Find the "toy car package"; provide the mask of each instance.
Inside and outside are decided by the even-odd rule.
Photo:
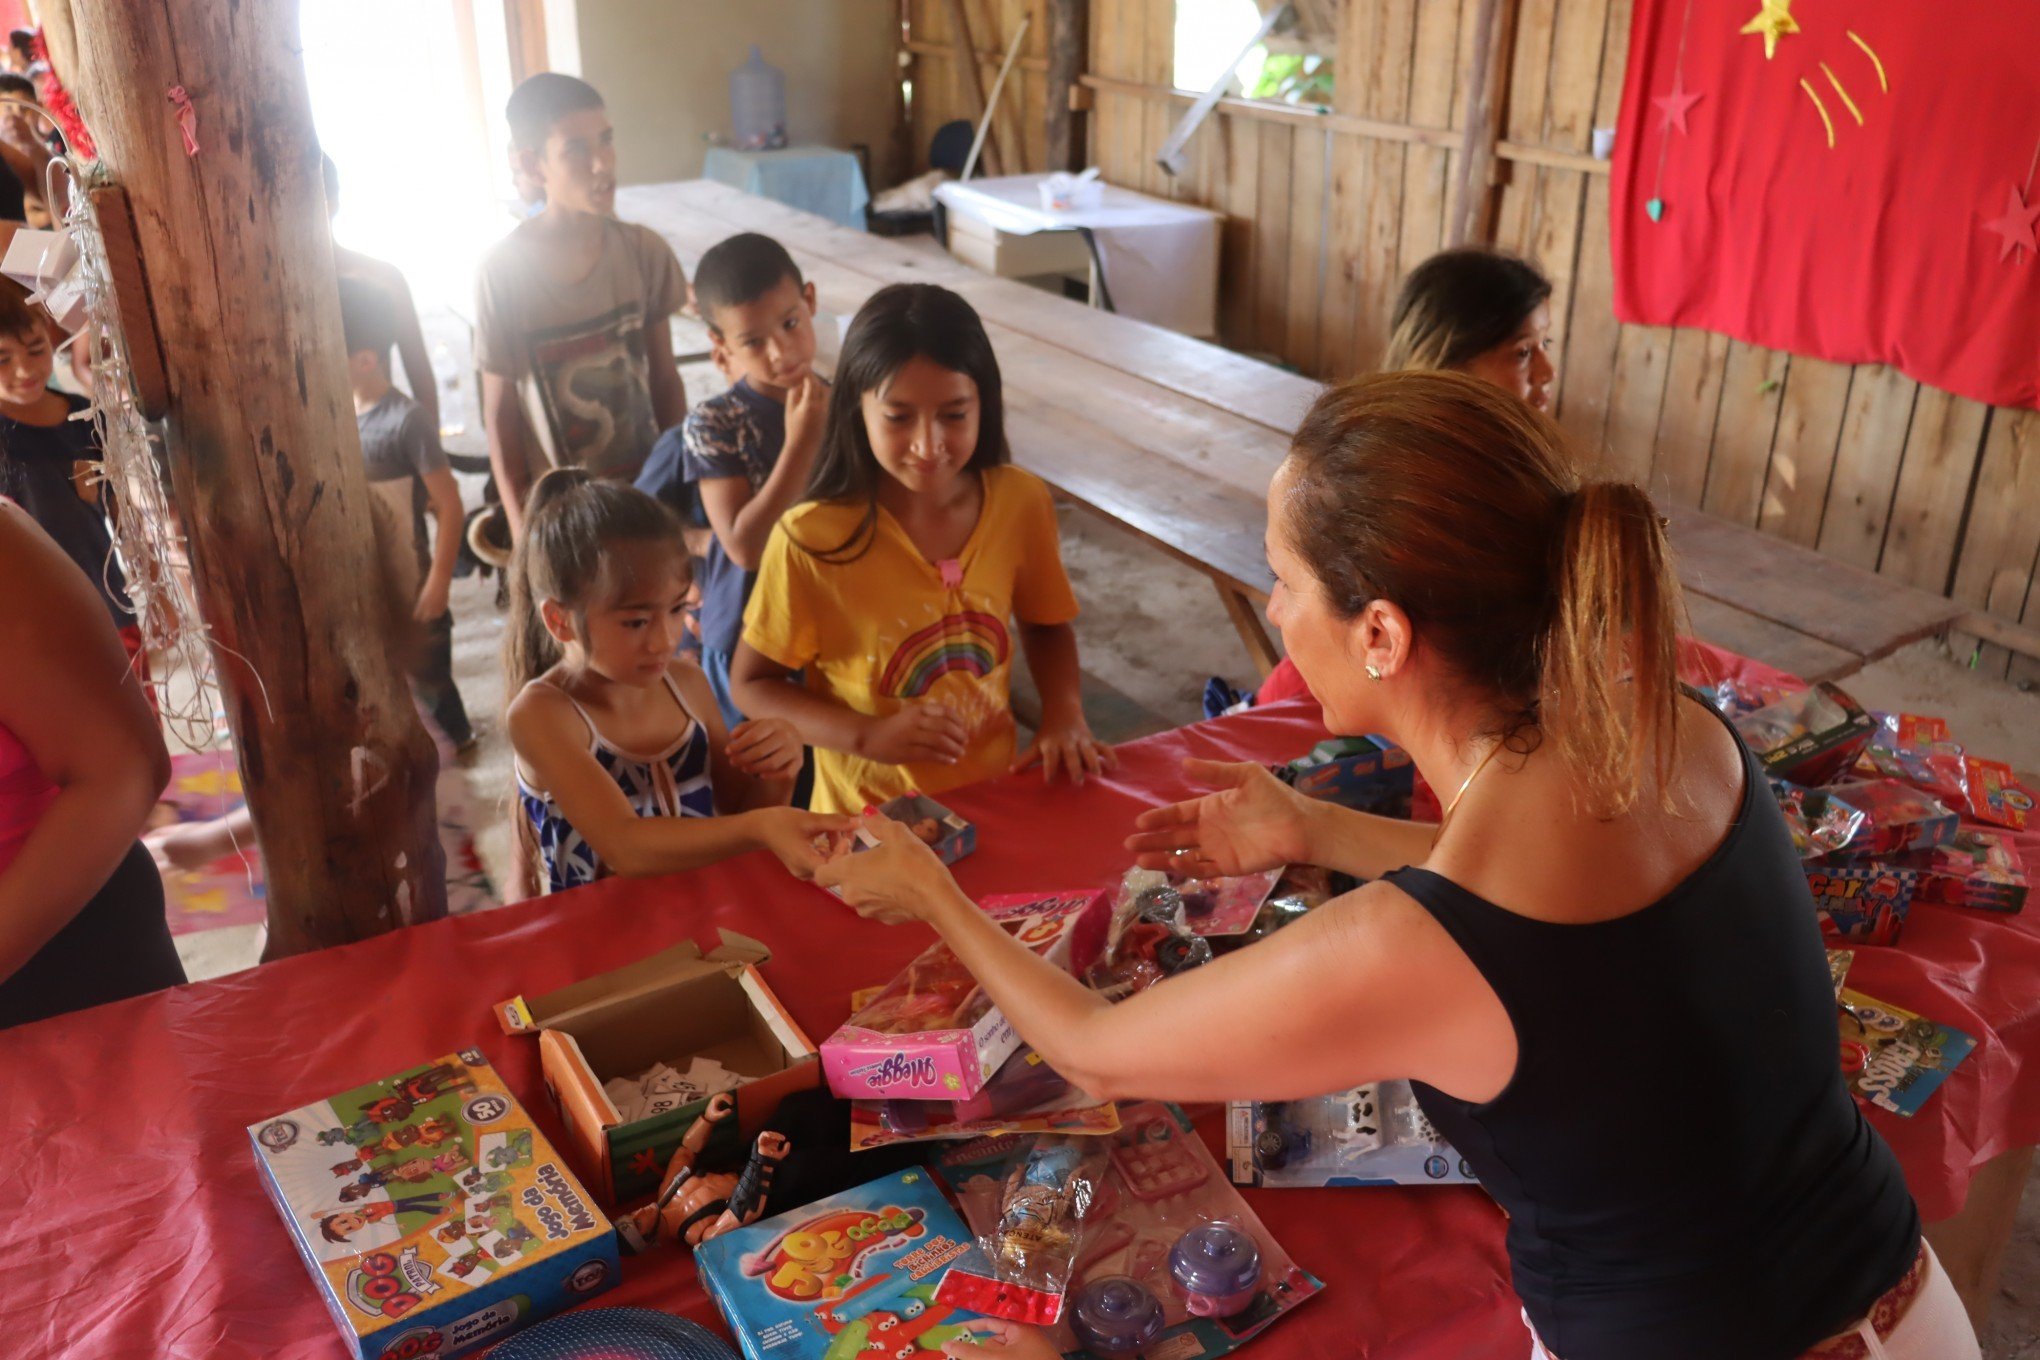
[[[2028,877],[2011,837],[2001,833],[1963,826],[1950,843],[1893,861],[1920,872],[1918,901],[2011,914],[2022,910],[2028,898]]]
[[[1857,944],[1886,945],[1896,942],[1905,924],[1921,875],[1916,871],[1873,862],[1833,863],[1812,860],[1803,867],[1825,937]]]
[[[1977,1046],[1971,1035],[1844,987],[1839,996],[1838,1009],[1842,1067],[1852,1093],[1893,1114],[1909,1117],[1917,1112],[1932,1093]]]
[[[1869,713],[1838,687],[1824,682],[1731,720],[1769,776],[1810,787],[1826,784],[1845,774],[1867,746],[1877,725]]]
[[[1391,1080],[1308,1100],[1277,1102],[1232,1102],[1228,1107],[1228,1161],[1234,1183],[1274,1188],[1474,1183],[1472,1170],[1420,1111],[1407,1081]]]
[[[696,1268],[748,1360],[851,1360],[863,1356],[939,1356],[944,1343],[966,1336],[967,1325],[984,1315],[938,1301],[937,1288],[951,1268],[965,1267],[987,1275],[991,1270],[971,1234],[927,1171],[914,1167],[704,1242],[694,1252]]]
[[[1865,814],[1828,790],[1806,789],[1782,780],[1771,780],[1770,785],[1784,817],[1795,848],[1802,859],[1815,859],[1847,849],[1863,826]]]
[[[515,1330],[616,1284],[619,1248],[614,1230],[478,1051],[467,1049],[252,1125],[248,1131],[267,1191],[277,1205],[353,1356],[456,1356],[496,1342]]]
[[[1357,810],[1389,817],[1408,818],[1411,814],[1414,766],[1408,752],[1379,736],[1340,737],[1321,742],[1303,757],[1274,769],[1277,777],[1307,796]]]
[[[2001,762],[1965,757],[1967,811],[1974,819],[2015,831],[2023,829],[2034,804],[2033,794],[2019,784],[2010,766]]]
[[[1822,788],[1802,788],[1774,782],[1773,787],[1804,858],[1836,854],[1880,859],[1931,848],[1952,841],[1959,823],[1956,812],[1919,789],[1892,779],[1845,781]]]

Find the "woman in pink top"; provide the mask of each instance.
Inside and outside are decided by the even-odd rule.
[[[183,982],[185,978],[167,929],[160,878],[137,836],[168,779],[169,763],[161,733],[93,584],[19,507],[0,498],[0,503],[0,717],[0,1029]]]

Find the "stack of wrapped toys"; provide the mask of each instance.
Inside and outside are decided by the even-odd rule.
[[[1309,1100],[1231,1105],[1222,1167],[1174,1105],[1103,1102],[1064,1079],[1025,1043],[945,944],[934,943],[896,976],[853,995],[851,1017],[817,1047],[798,1033],[756,971],[764,946],[732,937],[721,949],[643,961],[616,974],[631,1023],[617,1025],[599,978],[575,984],[572,1009],[520,1001],[516,1029],[542,1032],[549,1078],[586,1071],[593,1097],[559,1101],[570,1131],[565,1159],[539,1133],[478,1052],[465,1050],[250,1128],[267,1184],[355,1355],[463,1354],[609,1287],[629,1251],[687,1251],[745,1355],[818,1360],[931,1353],[992,1317],[1044,1328],[1064,1356],[1223,1355],[1248,1344],[1323,1287],[1283,1250],[1235,1188],[1468,1184],[1470,1170],[1419,1111],[1406,1082],[1384,1082]],[[1967,753],[1935,718],[1869,712],[1832,684],[1791,691],[1724,682],[1713,695],[1761,760],[1798,843],[1831,956],[1843,1066],[1861,1099],[1910,1116],[1975,1045],[1968,1035],[1845,987],[1855,950],[1896,945],[1915,902],[2006,913],[2024,909],[2028,881],[2012,840],[2032,805],[2005,765]],[[1019,939],[1109,999],[1121,999],[1283,928],[1352,885],[1339,876],[1303,866],[1235,879],[1178,879],[1136,868],[1115,884],[986,897],[979,905]],[[1435,807],[1405,753],[1376,738],[1330,740],[1275,773],[1302,792],[1379,814],[1410,817]],[[798,1176],[807,1150],[774,1118],[824,1085],[849,1130],[833,1185]],[[953,860],[975,848],[976,829],[930,799],[890,809]],[[698,1014],[670,1030],[698,1051],[651,1050],[620,1039],[663,994]],[[599,1204],[629,1209],[612,1223]]]

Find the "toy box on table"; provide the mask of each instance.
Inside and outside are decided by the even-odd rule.
[[[1731,719],[1768,775],[1810,787],[1824,784],[1844,774],[1870,742],[1877,723],[1854,699],[1832,684],[1822,682],[1805,691],[1788,694],[1767,705]]]
[[[1912,870],[1893,868],[1874,862],[1862,863],[1811,861],[1803,868],[1825,936],[1855,943],[1881,945],[1895,943],[1902,930],[1918,888],[1920,875]]]
[[[931,945],[821,1044],[821,1062],[830,1089],[843,1099],[903,1099],[966,1101],[977,1095],[1020,1045],[1019,1035],[945,943]],[[1064,967],[1095,955],[1103,946],[1111,902],[1102,889],[1060,893],[995,895],[979,905],[1024,943]]]
[[[1085,1357],[1071,1328],[1084,1323],[1088,1304],[1103,1292],[1123,1320],[1129,1300],[1151,1307],[1152,1336],[1144,1342],[1146,1356],[1183,1360],[1208,1360],[1237,1350],[1322,1289],[1321,1281],[1296,1265],[1230,1184],[1180,1109],[1155,1101],[1121,1107],[1122,1128],[1105,1142],[1107,1169],[1077,1242],[1068,1308],[1048,1332],[1065,1357]],[[939,1154],[932,1165],[956,1193],[967,1222],[982,1239],[999,1231],[1005,1190],[1015,1162],[1032,1150],[1034,1139],[1005,1137],[960,1146]],[[1174,1269],[1184,1237],[1202,1229],[1249,1243],[1259,1266],[1256,1283],[1241,1296],[1222,1303],[1222,1316],[1209,1311],[1215,1300],[1186,1291]],[[984,1267],[961,1267],[942,1285],[945,1297],[963,1297],[966,1278]]]
[[[1891,864],[1920,873],[1919,901],[2012,914],[2022,911],[2028,897],[2028,877],[2011,837],[1964,826],[1949,844],[1891,860]]]
[[[252,1125],[248,1129],[267,1192],[280,1211],[353,1355],[363,1360],[384,1356],[456,1356],[500,1340],[516,1328],[584,1300],[616,1283],[618,1258],[615,1232],[479,1052],[467,1049]]]
[[[1304,756],[1274,769],[1277,777],[1307,796],[1357,810],[1390,817],[1407,818],[1411,813],[1415,769],[1409,753],[1382,737],[1358,736],[1331,739],[1320,743]]]
[[[877,809],[880,814],[904,825],[933,849],[944,864],[953,864],[974,851],[977,843],[976,827],[934,800],[922,794],[908,794],[888,801]],[[876,843],[860,831],[858,849],[867,849]]]
[[[1234,1183],[1271,1188],[1288,1188],[1475,1183],[1471,1169],[1422,1114],[1407,1081],[1390,1080],[1315,1099],[1284,1102],[1231,1102],[1228,1107],[1228,1163]]]
[[[582,1173],[612,1207],[652,1194],[681,1139],[706,1106],[707,1097],[691,1098],[627,1123],[604,1084],[660,1065],[703,1057],[745,1080],[733,1091],[738,1118],[717,1126],[716,1157],[731,1157],[772,1118],[785,1095],[820,1083],[814,1046],[767,985],[757,968],[771,956],[763,945],[733,932],[721,932],[717,947],[705,953],[692,941],[537,998],[516,997],[496,1005],[497,1019],[507,1034],[537,1034],[544,1078],[566,1124],[569,1149]]]
[[[947,1271],[961,1264],[987,1268],[969,1232],[927,1171],[909,1169],[712,1239],[697,1248],[694,1263],[748,1360],[848,1360],[867,1355],[890,1357],[935,1356],[981,1314],[937,1302],[936,1290]]]

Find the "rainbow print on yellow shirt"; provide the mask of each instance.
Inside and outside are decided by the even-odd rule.
[[[879,692],[901,699],[923,698],[944,675],[954,672],[978,679],[990,676],[1011,657],[1010,632],[1000,619],[980,610],[947,616],[911,636],[896,649],[880,677]]]
[[[853,535],[868,508],[853,502],[803,503],[787,513],[768,542],[745,615],[744,640],[764,656],[804,675],[809,688],[858,713],[884,718],[913,703],[941,703],[961,721],[969,748],[958,763],[885,764],[843,750],[817,749],[814,809],[853,813],[911,792],[933,794],[1007,772],[1017,749],[1009,694],[1016,642],[1011,625],[1059,625],[1074,619],[1078,609],[1061,562],[1053,502],[1044,483],[1025,471],[1005,465],[985,470],[978,522],[954,560],[928,560],[891,515],[877,509],[869,547],[849,560],[827,560],[801,545],[834,545]]]

